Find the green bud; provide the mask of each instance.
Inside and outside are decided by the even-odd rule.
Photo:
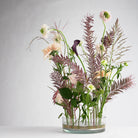
[[[40,31],[43,35],[44,32],[44,29],[42,28],[41,27]]]
[[[110,16],[108,12],[106,10],[104,13],[105,18],[108,18],[106,19],[110,18]]]
[[[101,63],[103,66],[107,65],[107,61],[106,60],[102,60]]]
[[[128,66],[128,63],[126,62],[123,63],[125,64],[123,65]]]
[[[100,45],[100,50],[103,51],[104,51],[104,46],[102,45]]]

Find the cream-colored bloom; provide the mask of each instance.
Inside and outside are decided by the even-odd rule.
[[[61,49],[61,45],[58,43],[54,42],[54,43],[50,45],[44,49],[42,51],[44,55],[44,58],[48,58],[46,57],[50,56],[50,53],[53,51],[60,51]]]
[[[61,95],[60,94],[59,92],[56,96],[55,101],[57,103],[62,104],[63,103],[63,99]]]
[[[54,41],[58,43],[60,43],[62,39],[61,35],[58,33],[57,32],[54,36]]]
[[[110,76],[111,72],[104,73],[106,72],[103,70],[101,71],[97,71],[95,77],[94,78],[106,77]]]
[[[61,49],[61,44],[60,44],[56,42],[55,41],[52,45],[51,43],[51,50],[54,51],[60,51]]]
[[[111,19],[111,15],[110,12],[106,11],[101,11],[100,14],[100,18],[105,22],[109,21]]]
[[[104,46],[100,45],[96,45],[95,50],[96,48],[96,53],[101,55],[101,51],[103,51],[104,52],[105,50]]]
[[[96,45],[95,49],[96,49],[97,54],[101,54],[100,45]]]
[[[77,83],[76,74],[72,74],[68,76],[68,77],[72,84],[76,85]]]
[[[88,84],[87,87],[90,91],[92,91],[96,89],[94,85],[92,84]]]
[[[41,32],[43,37],[46,38],[47,38],[47,36],[49,32],[49,26],[45,24],[44,23],[41,27],[40,33]]]

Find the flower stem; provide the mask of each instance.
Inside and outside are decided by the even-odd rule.
[[[85,73],[86,73],[86,70],[84,65],[80,57],[78,56],[80,55],[77,56],[81,63]]]
[[[69,52],[70,48],[68,44],[65,36],[62,31],[61,31],[57,29],[52,28],[51,30],[56,31],[62,35],[64,43],[65,43],[67,47],[67,52],[69,58]]]

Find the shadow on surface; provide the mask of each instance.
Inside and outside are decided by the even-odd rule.
[[[54,127],[50,126],[51,127],[45,126],[47,127],[1,127],[0,130],[2,133],[8,133],[6,132],[10,133],[14,134],[12,133],[21,134],[32,134],[32,133],[37,135],[37,134],[41,135],[39,134],[52,134],[65,133],[63,132],[61,127],[57,127],[53,126]]]

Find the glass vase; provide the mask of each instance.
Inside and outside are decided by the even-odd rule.
[[[100,118],[96,118],[88,120],[89,119],[82,120],[69,118],[63,117],[62,120],[62,124],[63,130],[64,132],[73,133],[95,133],[104,132],[105,130],[105,117]]]

